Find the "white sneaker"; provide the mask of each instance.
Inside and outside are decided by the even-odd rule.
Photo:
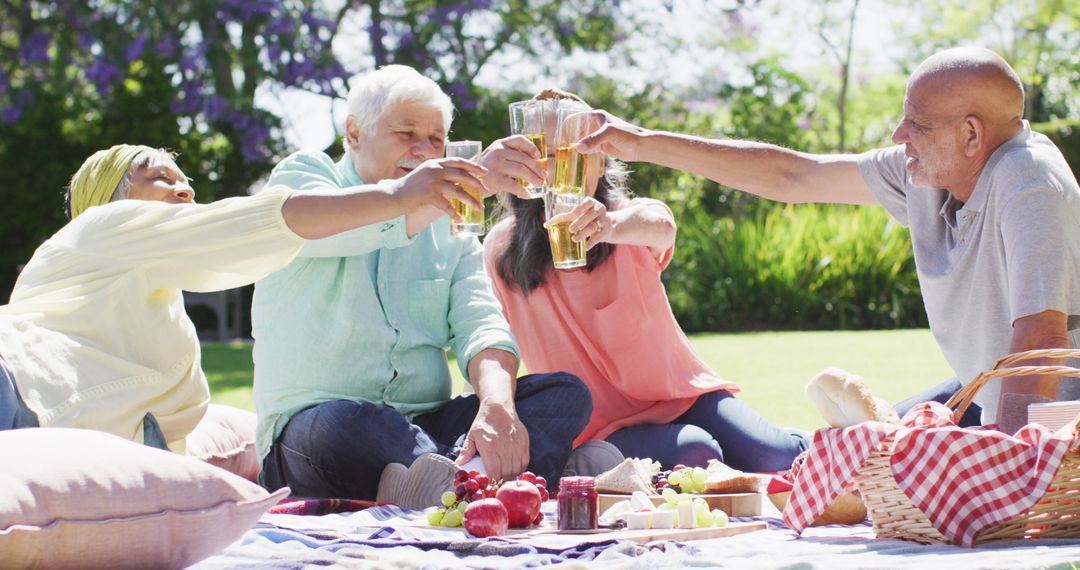
[[[440,504],[441,496],[444,492],[453,488],[454,476],[461,469],[453,461],[443,456],[429,453],[419,456],[408,469],[401,464],[395,463],[387,464],[381,475],[375,501],[392,503],[406,509],[419,510]]]
[[[614,468],[626,458],[617,447],[607,441],[599,440],[591,440],[583,443],[572,451],[562,472],[561,477],[580,476],[595,476]]]

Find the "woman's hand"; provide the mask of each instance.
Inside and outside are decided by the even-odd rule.
[[[404,177],[384,183],[391,185],[391,193],[405,204],[405,210],[411,212],[425,206],[431,206],[449,215],[451,219],[460,220],[449,199],[456,199],[482,210],[484,206],[481,198],[489,193],[481,178],[487,173],[487,169],[469,160],[461,158],[440,158],[426,161]],[[461,187],[463,186],[474,188],[479,192],[479,196],[474,196]]]
[[[508,192],[522,199],[529,199],[533,198],[517,180],[524,180],[535,186],[543,186],[546,172],[540,161],[547,159],[539,153],[535,145],[522,135],[513,135],[494,142],[478,156],[477,163],[489,169],[485,181],[491,192]]]
[[[590,250],[597,244],[609,241],[615,234],[616,221],[604,205],[591,196],[586,198],[571,211],[552,217],[545,226],[555,223],[571,220],[569,228],[574,242],[587,241],[586,250]]]

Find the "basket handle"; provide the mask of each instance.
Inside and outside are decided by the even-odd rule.
[[[1017,376],[1080,376],[1080,369],[1068,366],[1010,366],[1022,360],[1045,358],[1080,358],[1080,350],[1074,349],[1039,349],[1015,353],[1005,356],[998,360],[992,369],[982,372],[971,382],[959,390],[944,404],[953,410],[953,421],[958,423],[971,404],[976,394],[990,379]]]

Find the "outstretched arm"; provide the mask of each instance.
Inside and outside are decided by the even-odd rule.
[[[459,183],[483,187],[479,177],[487,171],[473,162],[458,158],[447,158],[427,161],[402,178],[377,184],[354,187],[344,191],[338,190],[297,192],[287,199],[281,210],[286,223],[293,232],[306,239],[319,239],[405,214],[406,216],[429,214],[424,225],[444,213],[452,217],[456,216],[449,202],[449,198],[456,198],[482,208],[481,203],[460,188]]]
[[[604,111],[592,111],[599,128],[578,143],[578,150],[584,153],[600,152],[628,161],[645,161],[707,177],[721,184],[769,199],[790,203],[816,202],[821,203],[876,204],[876,200],[861,177],[854,155],[820,155],[797,152],[774,145],[757,142],[713,139],[660,131],[653,131],[632,125]]]

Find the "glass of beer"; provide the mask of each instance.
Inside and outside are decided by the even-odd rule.
[[[466,203],[456,199],[450,199],[451,204],[457,214],[462,218],[462,222],[452,221],[452,230],[463,234],[482,235],[485,229],[484,211],[476,208]],[[480,141],[460,141],[448,142],[445,146],[446,157],[457,157],[474,160],[481,151],[482,147]],[[478,189],[465,185],[459,185],[463,190],[479,200],[483,201],[482,195]]]
[[[569,226],[573,220],[566,220],[547,225],[547,229],[554,267],[558,269],[572,269],[586,266],[586,241],[574,242]],[[565,194],[561,195],[550,192],[544,195],[546,222],[560,214],[569,213],[582,202],[583,197],[579,195]]]
[[[519,184],[526,189],[532,198],[543,198],[547,188],[546,172],[547,164],[547,152],[548,138],[546,132],[546,128],[549,118],[554,119],[557,106],[557,100],[527,100],[511,103],[509,107],[511,134],[516,135],[523,135],[536,146],[541,157],[538,161],[545,170],[545,184],[541,186],[534,186],[524,179],[519,179]]]
[[[584,195],[587,169],[587,157],[575,150],[573,145],[578,141],[592,132],[589,111],[576,106],[560,106],[558,110],[558,124],[556,135],[555,169],[553,191],[557,195]]]

